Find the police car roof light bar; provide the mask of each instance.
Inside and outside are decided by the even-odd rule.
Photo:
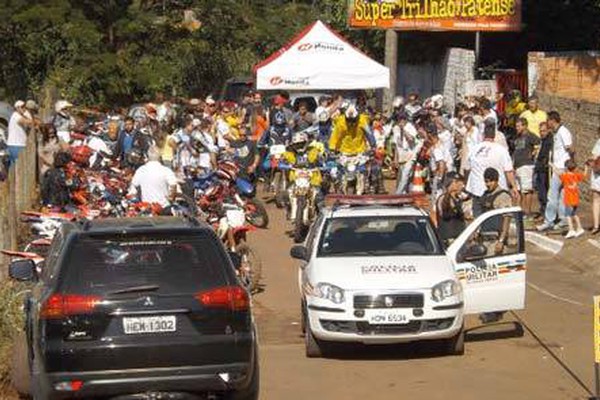
[[[428,202],[424,194],[408,194],[406,195],[327,195],[325,199],[325,204],[332,204],[336,206],[346,205],[351,206],[367,206],[371,205],[388,206],[400,206],[413,205],[420,206],[418,205]]]

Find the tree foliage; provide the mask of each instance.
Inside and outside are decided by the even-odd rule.
[[[383,32],[352,31],[346,30],[346,2],[342,0],[286,1],[277,0],[2,0],[0,15],[4,22],[0,28],[0,50],[4,60],[0,64],[1,88],[5,97],[23,97],[48,86],[56,87],[61,95],[79,103],[94,104],[123,104],[152,97],[158,91],[183,95],[203,95],[217,89],[224,80],[232,76],[250,74],[253,65],[276,50],[307,24],[319,18],[347,35],[365,51],[379,58],[383,58]],[[189,29],[183,22],[186,9],[201,23],[199,29]]]

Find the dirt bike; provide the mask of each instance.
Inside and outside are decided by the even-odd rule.
[[[211,210],[213,214],[208,217],[208,221],[212,224],[215,230],[229,251],[230,255],[235,266],[239,279],[252,294],[258,291],[262,270],[262,263],[258,255],[247,242],[247,233],[256,230],[254,226],[247,224],[244,210],[237,205],[232,203],[224,203],[220,205],[221,210]]]
[[[317,212],[316,201],[319,189],[311,184],[314,174],[320,174],[320,168],[292,168],[291,170],[295,178],[289,190],[290,206],[290,218],[294,224],[293,236],[295,244],[303,241],[310,225],[316,216]]]
[[[285,207],[287,200],[287,190],[289,185],[288,178],[288,165],[285,161],[283,156],[286,151],[286,145],[273,145],[269,147],[269,153],[264,165],[265,169],[269,170],[268,189],[267,191],[273,194],[276,206],[279,208]]]
[[[341,155],[339,158],[339,164],[342,170],[341,183],[341,192],[346,195],[353,194],[360,195],[364,194],[365,189],[366,171],[366,164],[369,160],[369,157],[363,154],[349,156],[347,155]]]

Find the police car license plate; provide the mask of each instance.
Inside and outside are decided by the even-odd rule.
[[[369,324],[374,325],[393,325],[408,324],[410,320],[408,313],[396,310],[369,310],[367,316]]]
[[[125,334],[144,334],[153,333],[176,332],[176,316],[154,316],[152,317],[123,318],[123,325]]]

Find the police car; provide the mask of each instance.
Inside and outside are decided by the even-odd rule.
[[[476,219],[445,249],[427,212],[415,204],[414,198],[398,196],[337,196],[331,205],[326,205],[311,228],[304,244],[291,248],[291,257],[301,260],[298,277],[301,295],[302,327],[305,334],[306,356],[319,357],[329,351],[331,342],[356,342],[366,344],[389,344],[428,340],[442,341],[449,354],[464,354],[464,315],[523,309],[525,304],[526,262],[521,208],[511,208],[489,211]]]

